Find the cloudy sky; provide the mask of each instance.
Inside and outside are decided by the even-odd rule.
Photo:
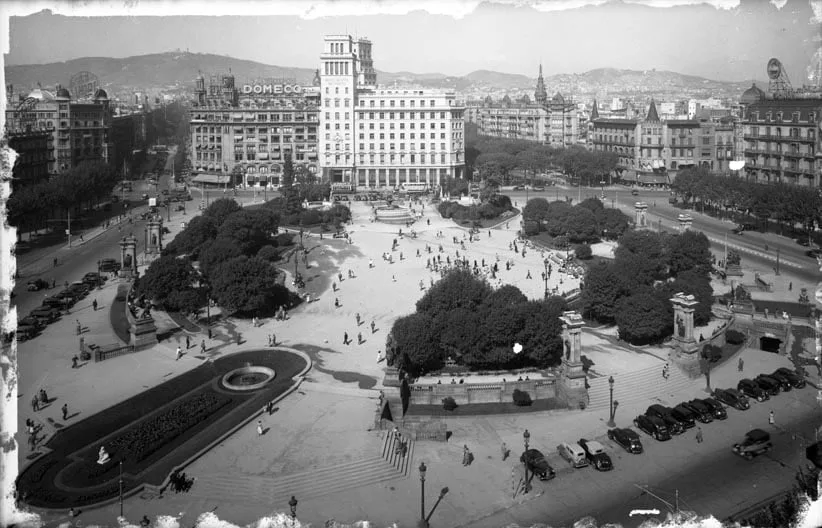
[[[763,79],[768,58],[780,57],[795,85],[807,78],[807,68],[820,56],[822,9],[821,0],[711,0],[712,5],[694,0],[502,0],[480,3],[473,0],[427,0],[363,2],[345,0],[307,3],[293,0],[210,3],[138,1],[114,2],[87,0],[82,3],[27,1],[0,8],[10,14],[6,64],[48,63],[86,56],[122,57],[180,49],[225,55],[283,66],[316,67],[324,33],[348,33],[373,40],[375,65],[379,70],[460,75],[483,69],[534,76],[540,60],[546,73],[579,73],[602,67],[669,70],[721,80]],[[208,16],[178,16],[191,13]]]

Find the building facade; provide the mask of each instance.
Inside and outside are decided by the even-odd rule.
[[[26,185],[48,180],[49,176],[49,165],[52,161],[53,150],[52,146],[53,138],[53,129],[46,128],[42,129],[30,128],[26,130],[7,130],[8,146],[15,151],[16,157],[12,172],[15,187],[19,185]]]
[[[13,89],[9,88],[9,102],[6,112],[6,131],[19,133],[28,130],[45,130],[51,134],[51,140],[45,143],[50,152],[37,159],[45,159],[49,176],[67,171],[83,161],[101,161],[110,163],[113,147],[110,135],[112,115],[109,98],[104,90],[98,89],[92,100],[80,101],[72,101],[69,91],[62,87],[58,86],[55,93],[39,88],[15,100]]]
[[[761,183],[782,183],[804,187],[819,188],[822,159],[820,152],[820,123],[822,119],[822,93],[794,94],[790,97],[778,98],[759,90],[755,85],[744,93],[740,101],[742,108],[741,130],[745,164],[742,174],[749,181]]]
[[[291,156],[295,170],[305,171],[315,177],[319,175],[318,158],[319,94],[315,87],[304,87],[288,79],[251,81],[238,87],[232,74],[210,76],[208,82],[201,74],[196,80],[195,99],[190,110],[191,150],[191,162],[196,181],[208,184],[236,184],[248,186],[276,187],[280,184],[286,155]],[[231,174],[235,174],[235,181],[229,182]]]
[[[437,188],[448,178],[462,178],[464,174],[464,107],[458,104],[454,92],[413,89],[377,89],[370,42],[365,39],[356,40],[348,35],[327,35],[324,39],[319,78],[321,103],[319,140],[319,153],[323,179],[332,183],[361,187],[398,187],[406,183],[424,183]]]

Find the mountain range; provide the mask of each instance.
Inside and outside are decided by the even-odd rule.
[[[282,78],[294,79],[300,84],[311,84],[315,69],[272,65],[220,55],[176,51],[122,58],[86,57],[56,63],[6,66],[6,84],[14,85],[16,93],[33,88],[39,83],[46,88],[60,84],[68,87],[73,74],[85,71],[92,72],[99,78],[101,86],[114,93],[133,91],[153,92],[174,89],[190,90],[200,71],[205,75],[232,71],[239,84],[253,79]],[[706,97],[739,94],[750,86],[749,82],[723,82],[674,72],[650,70],[642,71],[601,68],[578,74],[558,74],[544,76],[549,95],[559,90],[563,93],[616,96],[625,93],[687,94]],[[450,76],[438,73],[377,72],[378,82],[383,85],[416,86],[431,88],[451,89],[466,95],[475,96],[489,92],[533,93],[536,83],[535,77],[484,70],[478,70],[464,76]]]

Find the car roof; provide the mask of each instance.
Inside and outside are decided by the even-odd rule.
[[[602,444],[595,440],[588,440],[587,443],[589,450],[593,451],[604,450],[604,448]]]
[[[531,456],[544,456],[541,451],[537,450],[538,449],[529,448],[526,453]]]
[[[769,433],[761,429],[753,429],[745,435],[752,440],[757,441],[766,441],[770,439]]]
[[[567,447],[571,450],[577,452],[581,452],[582,448],[579,444],[570,442],[563,442],[562,446],[563,445]]]

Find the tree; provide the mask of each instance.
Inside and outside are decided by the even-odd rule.
[[[229,312],[243,314],[272,313],[278,308],[289,303],[288,289],[277,281],[277,271],[269,262],[253,257],[239,256],[226,261],[216,267],[209,275],[211,286],[211,294],[218,304]]]
[[[668,284],[668,298],[679,292],[694,296],[696,301],[699,303],[695,308],[694,313],[694,322],[695,326],[704,326],[710,321],[711,315],[711,307],[713,303],[713,290],[710,282],[710,278],[707,274],[699,272],[696,268],[691,270],[684,271],[679,274],[674,281]]]
[[[412,376],[417,376],[441,368],[444,363],[443,355],[438,346],[438,341],[434,331],[434,319],[426,313],[415,313],[396,320],[391,331],[394,343],[394,355],[401,358],[401,368]]]
[[[193,290],[193,285],[197,276],[195,271],[188,259],[171,256],[163,256],[152,262],[139,282],[138,292],[162,304],[174,292],[184,292]]]
[[[624,213],[618,209],[604,208],[599,212],[595,212],[599,231],[604,238],[611,239],[617,239],[623,235],[630,227],[630,218]]]
[[[500,179],[504,182],[508,182],[510,178],[510,172],[517,166],[515,158],[511,153],[499,152],[498,153],[480,154],[476,163],[476,167],[484,179],[495,177]]]
[[[710,242],[704,233],[687,230],[683,233],[666,237],[666,242],[670,265],[669,272],[675,276],[686,271],[696,271],[700,274],[708,275],[712,268],[710,246]]]
[[[629,230],[619,239],[619,245],[615,251],[615,258],[618,265],[627,275],[631,277],[634,283],[640,285],[649,285],[655,280],[660,280],[666,277],[668,263],[661,237],[658,233],[644,230],[643,231]]]
[[[589,244],[581,244],[575,247],[575,254],[576,258],[582,260],[586,260],[591,259],[593,255],[591,247]]]
[[[596,219],[594,213],[584,207],[575,206],[571,209],[566,217],[562,230],[567,234],[570,240],[574,242],[590,242],[598,239],[598,233]]]
[[[631,344],[640,345],[659,342],[665,337],[671,335],[673,330],[673,324],[668,312],[668,308],[665,303],[651,292],[643,290],[620,300],[615,313],[615,321],[618,326],[619,338]]]
[[[242,184],[244,181],[245,173],[243,169],[240,165],[234,165],[231,171],[230,176],[230,185],[233,187]]]
[[[206,276],[210,276],[213,270],[221,264],[229,260],[243,255],[242,251],[238,245],[232,240],[227,238],[217,238],[217,239],[207,242],[201,246],[199,254],[199,265],[200,269]]]
[[[619,300],[627,293],[622,280],[616,271],[616,265],[612,263],[600,262],[600,264],[590,267],[586,275],[584,286],[581,292],[581,300],[583,307],[583,313],[602,323],[610,323],[614,321]]]
[[[179,255],[186,254],[195,260],[198,258],[200,248],[208,241],[216,237],[217,233],[217,228],[213,218],[208,216],[201,215],[193,217],[187,225],[185,229],[176,236],[172,240],[163,250],[163,255]]]
[[[532,363],[542,368],[552,367],[560,364],[562,357],[562,324],[559,318],[567,308],[567,302],[561,297],[553,296],[545,300],[535,301],[529,301],[521,306],[521,312],[524,322],[521,333],[514,338],[523,346],[523,353]]]
[[[523,209],[523,218],[527,221],[533,221],[541,224],[548,216],[550,205],[548,201],[544,198],[533,198],[528,201]]]
[[[219,228],[227,217],[233,213],[242,209],[239,203],[230,198],[222,198],[214,201],[207,207],[203,213],[203,216],[210,217],[213,221],[215,226]]]
[[[439,316],[458,308],[465,308],[471,310],[477,309],[491,292],[491,288],[485,281],[478,278],[469,271],[462,269],[455,269],[448,272],[443,279],[436,283],[416,302],[416,312],[425,313],[435,319]]]
[[[278,215],[269,209],[242,209],[233,213],[227,217],[220,227],[217,234],[218,239],[225,238],[235,242],[242,253],[249,256],[255,253],[262,247],[269,242],[277,230],[279,221]]]

